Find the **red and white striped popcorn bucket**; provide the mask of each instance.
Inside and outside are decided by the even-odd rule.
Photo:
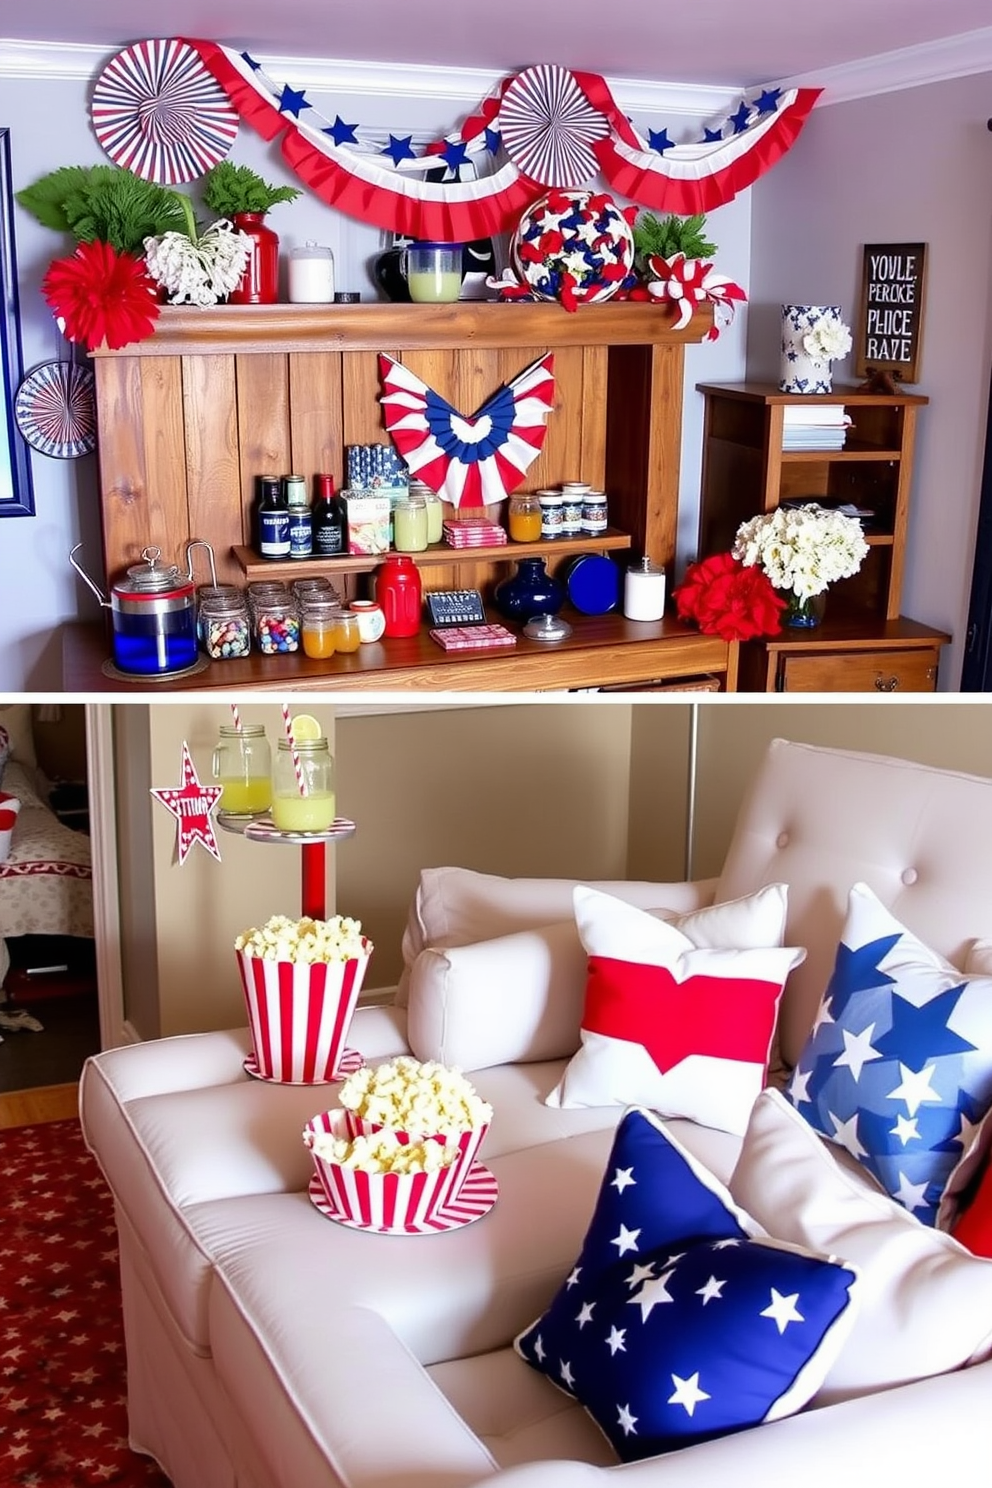
[[[391,1233],[422,1233],[430,1228],[445,1229],[457,1220],[459,1194],[488,1130],[488,1125],[462,1132],[457,1141],[458,1154],[450,1165],[430,1173],[371,1173],[323,1158],[311,1150],[317,1177],[331,1210],[345,1222],[368,1229]],[[304,1129],[304,1140],[309,1149],[318,1132],[349,1140],[381,1130],[381,1126],[366,1121],[347,1110],[333,1110],[314,1117]],[[395,1132],[401,1145],[429,1140],[444,1142],[445,1137]]]
[[[244,994],[258,1077],[276,1082],[300,1084],[323,1083],[342,1078],[354,1065],[342,1070],[341,1062],[346,1053],[345,1041],[371,954],[368,943],[364,955],[346,960],[310,963],[268,960],[236,951]]]

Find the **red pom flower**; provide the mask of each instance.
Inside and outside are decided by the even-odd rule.
[[[672,591],[679,617],[695,621],[703,633],[719,635],[725,641],[742,641],[780,633],[780,614],[787,604],[774,589],[764,571],[757,566],[746,567],[729,552],[714,555],[689,566],[681,586]]]
[[[72,341],[83,343],[91,352],[105,342],[110,349],[116,349],[150,335],[159,312],[156,286],[141,261],[127,253],[119,253],[106,241],[81,242],[71,257],[52,261],[42,283],[42,293],[55,314],[64,320],[66,336]]]

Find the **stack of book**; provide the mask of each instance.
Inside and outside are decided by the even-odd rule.
[[[805,400],[799,403],[784,406],[783,451],[808,451],[813,450],[836,451],[843,449],[851,421],[843,405],[824,405]]]

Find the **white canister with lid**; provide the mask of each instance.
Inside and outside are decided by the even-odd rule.
[[[663,618],[666,598],[666,577],[664,568],[654,564],[648,556],[626,569],[624,592],[624,614],[627,619],[638,621],[656,621]]]
[[[334,261],[331,249],[308,240],[305,246],[292,249],[289,256],[288,277],[288,296],[291,303],[332,303],[334,298]]]

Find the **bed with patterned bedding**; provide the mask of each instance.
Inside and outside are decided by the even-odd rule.
[[[0,791],[20,801],[5,861],[0,862],[0,988],[9,967],[8,939],[28,935],[93,937],[93,913],[91,847],[89,836],[63,825],[39,793],[36,768],[11,757],[4,766]],[[0,733],[3,716],[0,712]]]

